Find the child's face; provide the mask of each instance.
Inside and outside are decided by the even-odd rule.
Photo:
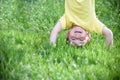
[[[68,35],[68,39],[70,44],[74,46],[84,46],[87,42],[87,38],[86,40],[87,34],[87,32],[83,29],[80,27],[76,26],[72,28]]]

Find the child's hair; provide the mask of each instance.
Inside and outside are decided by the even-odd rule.
[[[69,44],[70,42],[69,38],[70,32],[70,30],[67,34],[66,39],[66,44]]]

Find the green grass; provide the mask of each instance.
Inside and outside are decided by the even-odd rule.
[[[0,80],[120,80],[120,24],[120,16],[119,12],[116,7],[113,6],[110,2],[102,0],[96,0],[96,12],[99,19],[103,22],[113,31],[114,37],[114,42],[113,46],[109,49],[106,49],[104,39],[105,38],[100,35],[98,35],[91,33],[92,37],[91,43],[88,45],[82,48],[73,47],[66,44],[66,39],[65,39],[67,31],[63,31],[59,36],[56,48],[50,45],[49,44],[49,38],[50,32],[56,23],[59,18],[63,15],[64,11],[64,0],[0,0]]]

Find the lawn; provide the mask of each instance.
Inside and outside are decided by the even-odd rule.
[[[49,36],[52,29],[60,17],[63,15],[64,11],[64,0],[0,0],[0,80],[120,80],[120,24],[120,10],[114,5],[109,2],[109,0],[96,0],[96,13],[99,19],[108,27],[113,31],[114,38],[114,42],[111,48],[109,49],[106,48],[104,37],[100,35],[94,34],[96,33],[91,33],[92,38],[90,44],[84,47],[80,48],[71,46],[67,44],[66,43],[66,35],[67,31],[63,31],[59,36],[56,47],[53,47],[53,46],[49,44]]]

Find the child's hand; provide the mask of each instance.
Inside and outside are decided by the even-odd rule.
[[[106,46],[109,48],[113,43],[113,34],[111,30],[106,27],[104,27],[103,30],[103,35],[105,36],[106,40]]]
[[[56,43],[54,41],[50,41],[50,45],[53,45],[51,46],[56,47]]]

